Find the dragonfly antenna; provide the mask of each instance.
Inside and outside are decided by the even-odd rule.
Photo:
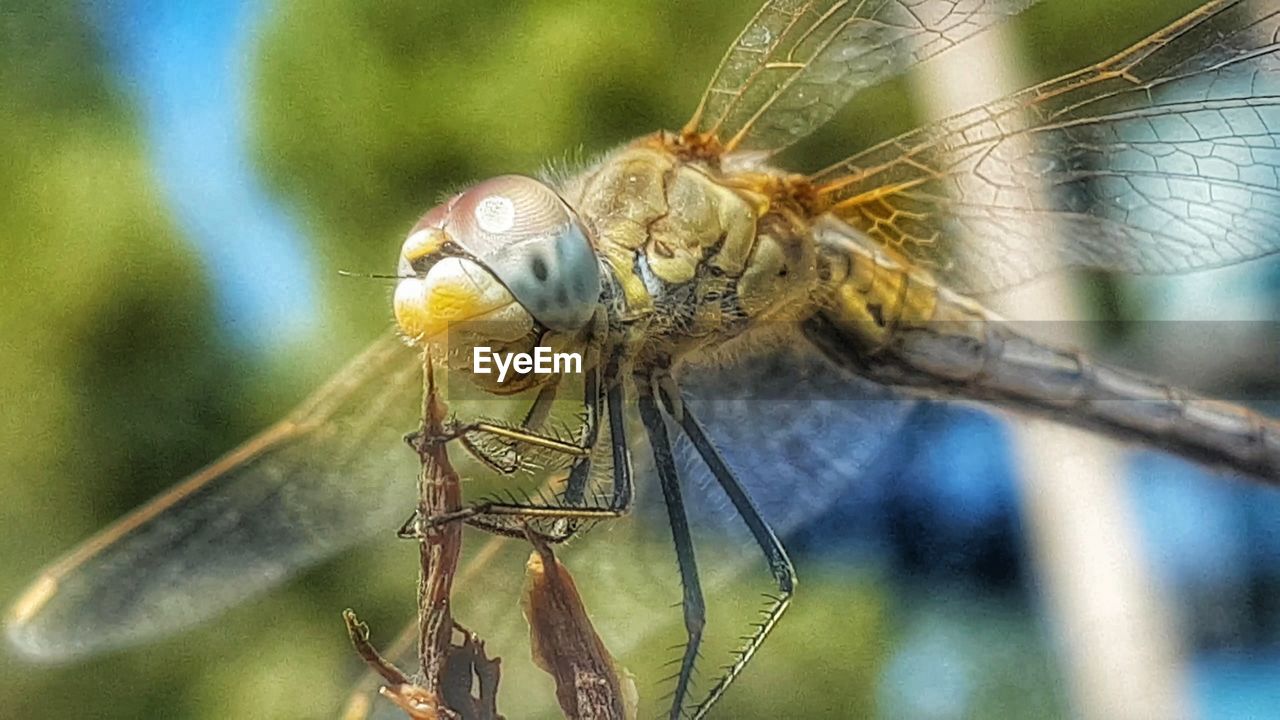
[[[388,274],[359,273],[343,270],[338,271],[339,276],[345,277],[367,279],[395,280],[399,280],[412,276],[407,276]]]

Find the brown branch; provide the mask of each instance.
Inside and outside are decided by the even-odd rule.
[[[416,685],[397,667],[382,656],[370,642],[368,626],[359,620],[353,610],[347,609],[342,613],[349,636],[356,650],[369,666],[389,684],[378,689],[380,694],[398,705],[414,720],[440,720],[457,718],[456,714],[441,706],[437,696]]]
[[[452,616],[451,594],[461,552],[462,523],[450,522],[422,529],[421,520],[456,512],[461,506],[461,482],[448,457],[443,439],[446,410],[438,395],[430,353],[424,353],[425,380],[422,429],[408,439],[420,458],[419,499],[414,519],[403,529],[418,537],[420,550],[420,573],[418,591],[418,658],[421,670],[419,682],[415,683],[397,667],[382,657],[369,641],[369,630],[350,610],[343,613],[353,645],[369,666],[388,683],[378,692],[399,706],[414,720],[502,720],[495,705],[500,674],[500,659],[487,657],[484,644],[477,635],[456,624]],[[459,645],[453,643],[455,629],[463,636]]]
[[[389,684],[394,685],[402,685],[411,683],[410,678],[401,670],[383,657],[371,643],[369,639],[370,635],[367,624],[360,621],[353,610],[347,608],[343,613],[343,618],[347,628],[350,639],[357,652],[370,668]]]
[[[447,663],[454,647],[452,643],[453,623],[450,601],[453,582],[457,569],[462,540],[462,523],[450,522],[428,528],[420,538],[420,576],[418,596],[419,630],[418,656],[426,690],[436,695],[440,694]],[[418,519],[424,519],[455,512],[462,507],[460,481],[449,460],[445,444],[435,439],[443,436],[446,410],[438,395],[431,356],[428,351],[424,356],[425,384],[422,431],[411,441],[422,462],[419,484]]]

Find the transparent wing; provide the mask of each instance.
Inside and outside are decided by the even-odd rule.
[[[765,3],[724,56],[685,132],[695,132],[719,139],[726,152],[741,150],[775,152],[802,138],[830,119],[853,95],[955,45],[1034,4],[1037,0],[772,0]]]
[[[100,533],[46,570],[12,609],[7,632],[16,646],[31,657],[55,660],[127,645],[200,623],[228,607],[277,584],[296,571],[340,551],[376,532],[392,533],[414,507],[417,459],[401,438],[421,424],[421,355],[388,333],[282,421]]]
[[[915,403],[880,386],[837,370],[800,338],[781,347],[728,366],[692,370],[682,382],[689,397],[689,403],[772,526],[782,536],[827,511],[836,498],[871,465],[898,430]],[[695,487],[686,499],[694,516],[722,527],[736,523],[733,508],[687,444],[678,443],[684,472]]]
[[[723,366],[690,369],[680,378],[690,404],[768,519],[782,537],[823,513],[875,460],[896,435],[913,404],[879,387],[842,375],[799,341]],[[574,574],[595,626],[611,652],[636,678],[643,718],[668,711],[671,662],[678,657],[683,630],[678,577],[665,510],[649,465],[649,448],[639,440],[639,423],[631,423],[637,506],[630,516],[604,524],[556,552]],[[503,657],[499,709],[509,717],[560,717],[547,675],[533,666],[529,654],[528,631],[517,600],[529,546],[523,542],[471,532],[464,538],[464,558],[454,586],[453,616],[486,641],[489,652]],[[757,618],[761,594],[772,588],[759,551],[721,492],[687,446],[679,449],[689,515],[697,542],[697,557],[709,614],[700,674],[708,686]],[[377,678],[367,677],[353,693],[345,718],[395,717],[391,704],[376,695]],[[416,668],[412,628],[385,646],[403,667]],[[376,637],[387,638],[397,628],[375,628]]]
[[[1064,266],[1083,266],[1132,272],[1167,273],[1224,265],[1277,252],[1280,247],[1280,14],[1274,1],[1215,1],[1110,60],[926,127],[870,149],[813,176],[823,202],[848,223],[940,272],[958,289],[977,292],[1002,288]]]

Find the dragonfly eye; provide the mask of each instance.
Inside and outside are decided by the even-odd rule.
[[[537,321],[553,330],[571,332],[582,328],[595,310],[601,290],[598,265],[594,251],[578,217],[554,191],[538,180],[522,176],[508,175],[485,180],[461,194],[449,209],[442,228],[451,241],[490,272]]]

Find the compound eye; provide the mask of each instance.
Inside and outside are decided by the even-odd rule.
[[[425,272],[429,264],[438,259],[440,253],[448,254],[453,243],[441,229],[447,221],[453,206],[463,194],[459,193],[426,212],[413,227],[401,247],[397,271],[400,277],[410,277]]]
[[[458,193],[428,211],[419,219],[410,232],[412,234],[425,229],[441,229],[448,218],[453,207],[462,196],[462,193]]]
[[[461,249],[481,262],[539,322],[554,330],[573,331],[581,328],[592,315],[598,302],[601,286],[595,253],[578,218],[559,196],[543,183],[528,177],[509,175],[487,180],[464,192],[450,208],[443,230]]]

